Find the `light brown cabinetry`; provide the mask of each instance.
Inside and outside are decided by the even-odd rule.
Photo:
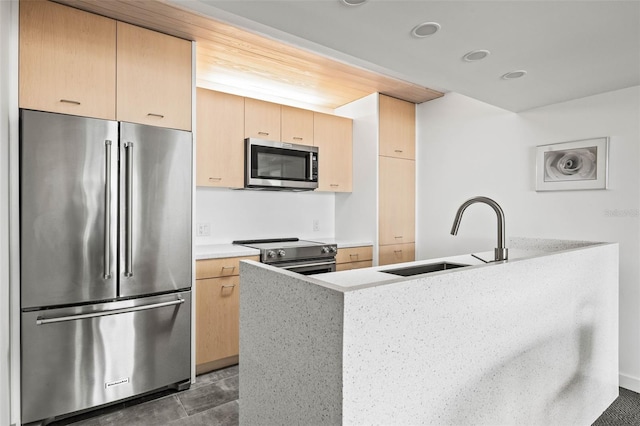
[[[314,145],[319,148],[319,171],[319,180],[318,191],[352,192],[352,185],[353,156],[352,149],[352,120],[342,117],[319,113],[314,113]]]
[[[22,1],[20,5],[19,62],[19,107],[24,108],[112,120],[116,119],[116,21],[114,20],[47,1]]]
[[[244,184],[244,108],[245,98],[219,92],[198,88],[196,92],[197,132],[196,161],[196,186],[242,188]]]
[[[379,157],[379,245],[384,245],[415,242],[415,161],[386,157]]]
[[[354,269],[370,267],[372,266],[372,246],[359,246],[361,247],[343,248],[339,248],[336,257],[336,271],[340,271]]]
[[[380,246],[379,251],[379,266],[391,264],[414,261],[415,259],[415,243],[406,243],[404,244],[399,244]]]
[[[24,1],[20,3],[19,106],[24,108],[187,130],[191,130],[192,56],[191,42],[48,1]]]
[[[244,260],[259,260],[258,256],[202,260],[196,261],[196,375],[212,370],[238,363],[239,345],[239,261]]]
[[[379,155],[400,158],[411,159],[415,159],[415,104],[383,95],[379,95]]]
[[[191,42],[121,22],[117,22],[117,120],[185,130],[191,130],[191,76],[192,53]]]
[[[379,205],[378,209],[379,217],[379,265],[415,260],[415,104],[381,95],[379,95]]]
[[[281,105],[249,98],[245,98],[245,138],[257,138],[275,141],[280,141],[281,137]]]
[[[281,141],[289,143],[312,146],[314,145],[314,114],[312,111],[281,105]]]

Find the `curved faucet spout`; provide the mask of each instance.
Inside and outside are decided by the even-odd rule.
[[[496,261],[508,260],[508,250],[505,246],[505,218],[503,210],[498,203],[488,197],[478,196],[465,201],[459,208],[457,212],[452,226],[451,233],[453,235],[457,235],[463,214],[467,207],[475,203],[483,203],[488,205],[493,208],[497,215],[497,247],[494,252]]]

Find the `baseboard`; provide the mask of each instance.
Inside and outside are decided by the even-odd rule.
[[[619,374],[619,386],[621,387],[635,392],[640,393],[640,378],[638,378],[622,374]]]

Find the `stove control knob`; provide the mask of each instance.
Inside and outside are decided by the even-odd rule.
[[[329,248],[327,247],[322,247],[321,252],[322,253],[324,254],[329,253]]]
[[[272,258],[276,257],[276,252],[272,250],[271,250],[267,252],[267,256],[268,258]]]
[[[278,250],[278,253],[277,253],[279,257],[284,257],[286,254],[287,253],[283,250]]]
[[[330,252],[333,253],[337,253],[337,247],[335,246],[331,246],[330,248]]]

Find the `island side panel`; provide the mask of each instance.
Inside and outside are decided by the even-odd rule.
[[[341,425],[342,413],[342,365],[343,293],[311,283],[307,277],[253,262],[242,262],[240,268],[240,340],[239,383],[240,425]]]
[[[467,270],[461,269],[408,281],[345,293],[343,424],[358,425],[470,424],[481,425],[510,424],[542,425],[557,424],[591,424],[618,395],[618,247],[609,244]]]

